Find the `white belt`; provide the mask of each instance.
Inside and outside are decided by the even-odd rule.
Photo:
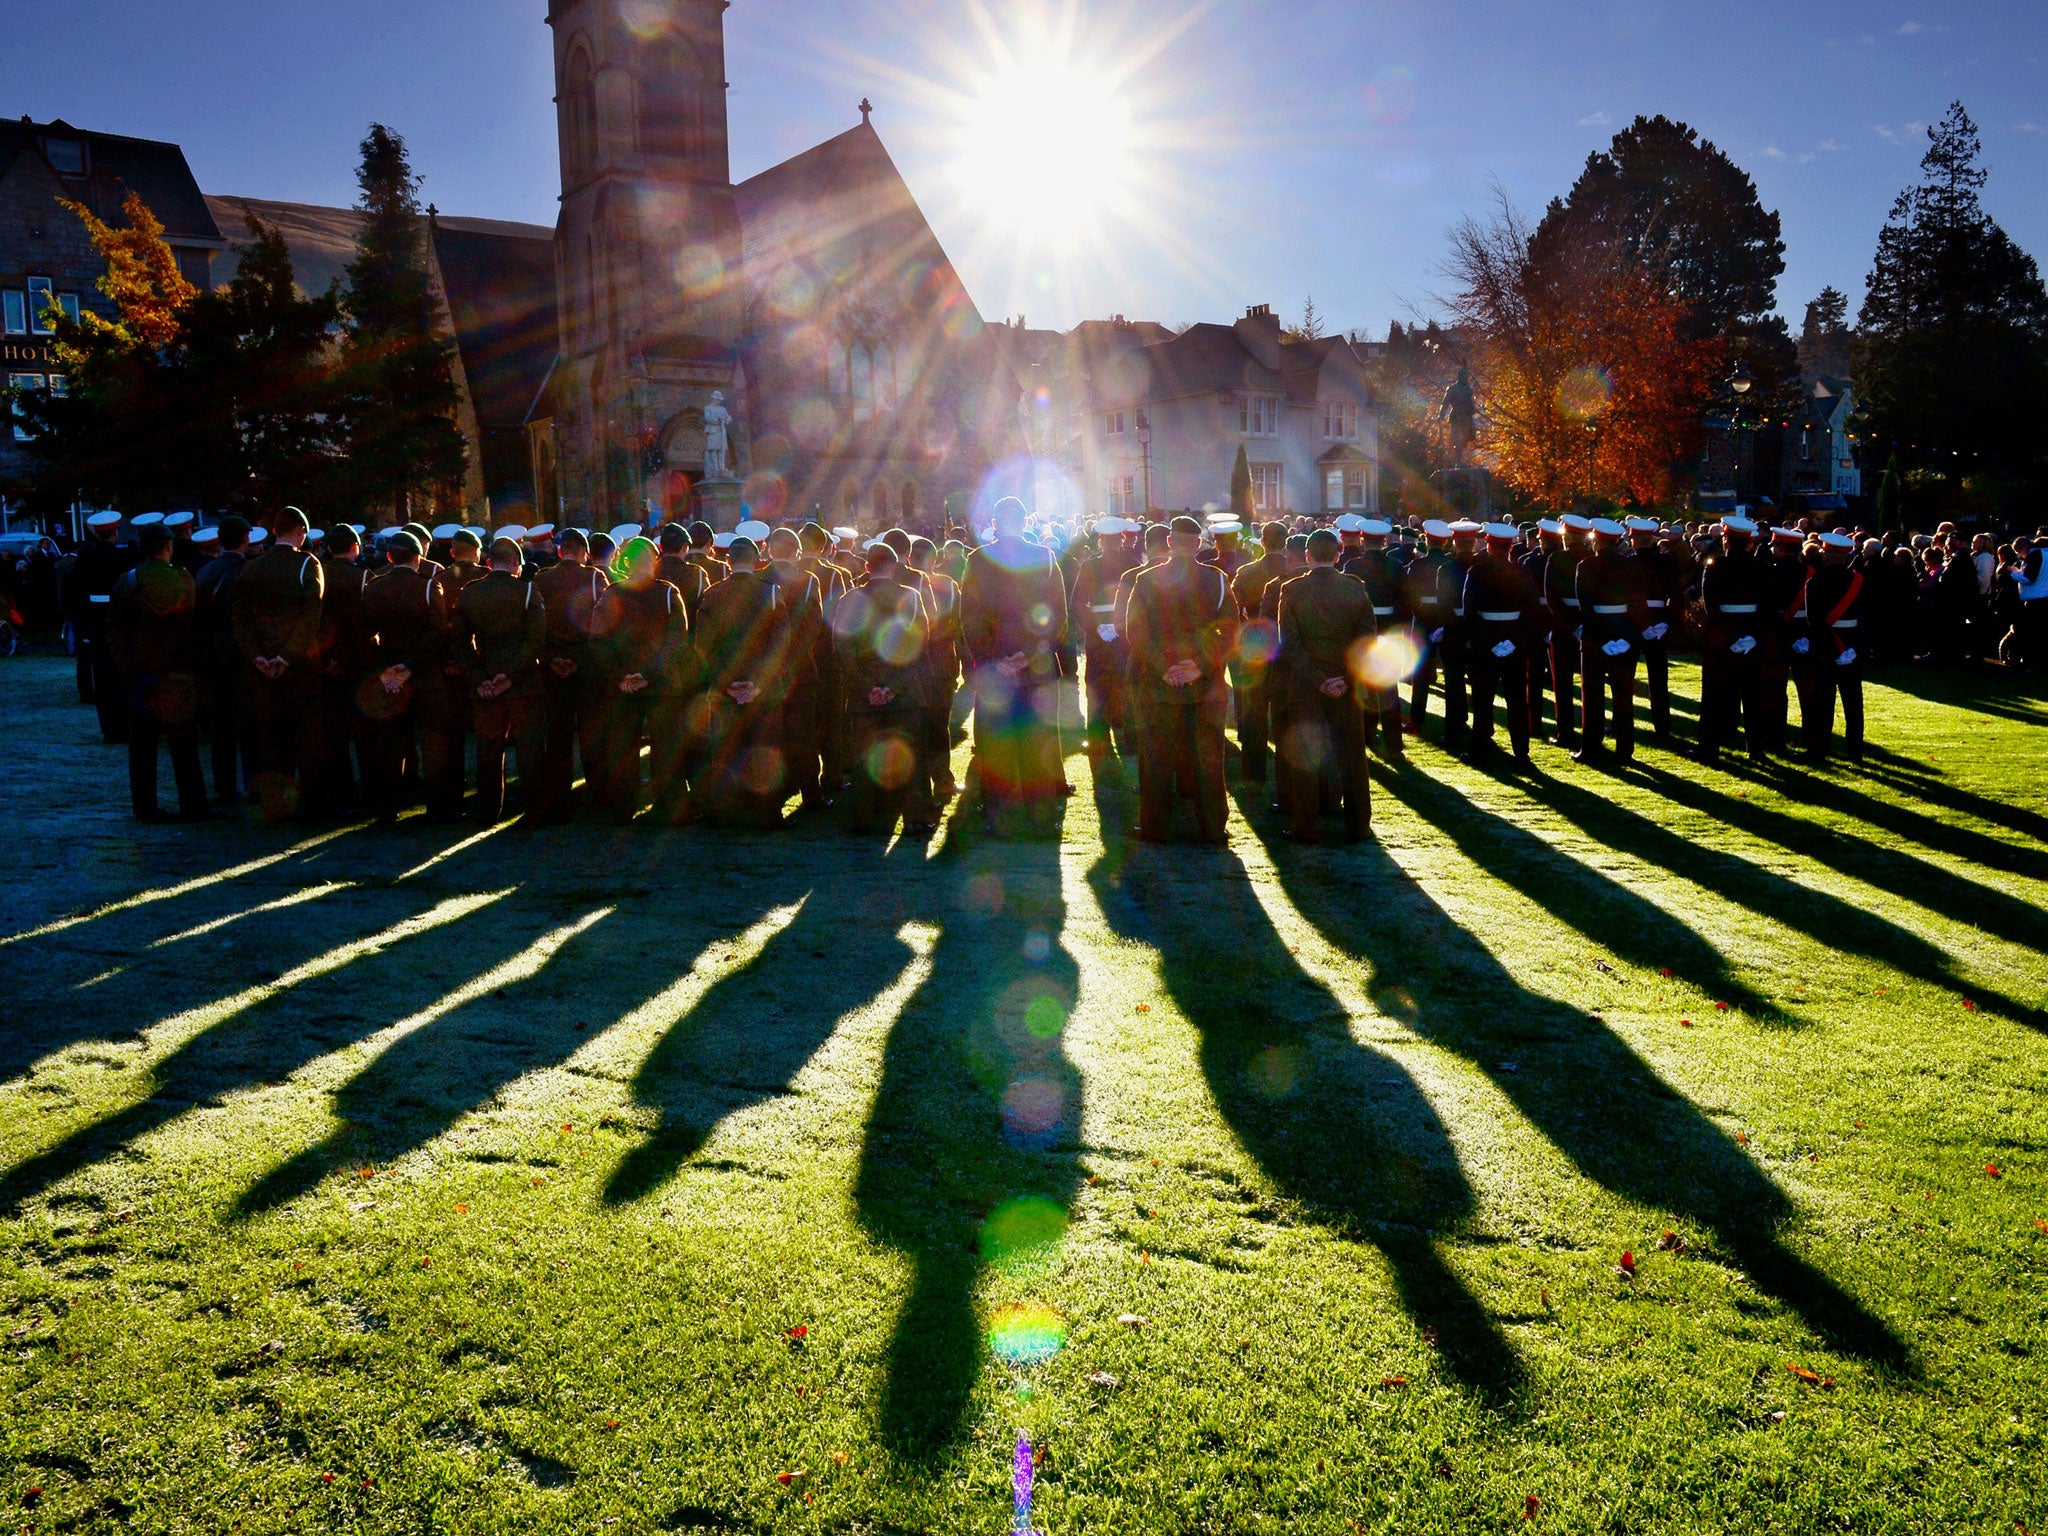
[[[111,604],[111,594],[88,594],[88,602],[94,604]]]
[[[1796,611],[1791,617],[1795,620],[1799,620],[1807,618],[1807,610],[1803,608]]]
[[[1740,604],[1738,605],[1719,605],[1719,611],[1724,614],[1737,615],[1755,614],[1758,610],[1758,604]]]
[[[1379,617],[1385,617],[1393,615],[1396,610],[1393,606],[1381,607],[1376,606],[1374,610],[1375,615]]]
[[[1483,621],[1497,623],[1519,622],[1522,616],[1520,610],[1503,612],[1480,611],[1478,617]]]
[[[1465,616],[1465,610],[1463,607],[1453,608],[1453,616],[1461,618]]]
[[[1604,616],[1626,615],[1629,611],[1628,606],[1624,605],[1595,605],[1592,610],[1594,614]]]
[[[1667,607],[1667,600],[1646,600],[1646,606],[1652,609],[1663,609]]]
[[[1108,605],[1091,605],[1091,611],[1097,613],[1114,613],[1114,604]]]
[[[1563,606],[1576,609],[1581,606],[1579,600],[1575,598],[1560,598],[1559,600]]]
[[[1855,619],[1833,621],[1832,628],[1837,629],[1850,629],[1857,628],[1859,621]]]
[[[1418,600],[1422,605],[1429,606],[1437,606],[1441,604],[1443,600],[1439,597],[1423,597]]]

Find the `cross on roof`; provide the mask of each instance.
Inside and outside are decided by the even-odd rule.
[[[864,98],[859,104],[859,109],[864,125],[869,124],[873,109],[871,103],[868,99]]]

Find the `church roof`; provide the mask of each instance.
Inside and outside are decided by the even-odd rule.
[[[179,145],[78,129],[59,119],[44,125],[25,119],[0,123],[0,172],[10,168],[24,152],[40,155],[65,185],[67,195],[91,208],[103,220],[123,224],[122,205],[128,192],[137,193],[164,227],[168,244],[218,246],[222,236]],[[84,147],[84,172],[72,174],[48,159],[45,147],[53,141],[75,141]]]
[[[290,250],[299,287],[309,293],[323,292],[331,282],[344,279],[366,217],[360,210],[209,194],[204,200],[231,246],[229,252],[216,259],[213,276],[217,285],[231,280],[239,268],[239,252],[232,248],[248,243],[246,215],[251,213],[281,231]],[[441,232],[492,235],[545,244],[551,252],[554,232],[547,227],[501,220],[440,216],[437,221]]]

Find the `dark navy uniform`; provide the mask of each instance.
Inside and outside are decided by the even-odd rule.
[[[1677,560],[1655,544],[1635,551],[1637,581],[1644,603],[1646,625],[1641,643],[1652,726],[1658,745],[1669,746],[1673,738],[1669,683],[1671,646],[1682,614],[1687,576]]]
[[[1767,570],[1739,534],[1722,553],[1710,557],[1703,567],[1701,593],[1705,627],[1702,676],[1700,759],[1712,763],[1723,746],[1732,744],[1740,727],[1752,759],[1762,760],[1767,738],[1763,724],[1762,649],[1769,632]]]
[[[1861,760],[1864,742],[1863,665],[1871,638],[1864,630],[1867,615],[1873,610],[1867,576],[1846,561],[1827,560],[1806,579],[1803,596],[1804,628],[1791,642],[1794,677],[1800,689],[1803,746],[1814,757],[1826,756],[1831,743],[1837,694],[1842,704],[1847,755],[1853,761]]]
[[[1493,704],[1496,693],[1503,699],[1508,733],[1514,756],[1527,760],[1531,728],[1527,674],[1532,662],[1530,635],[1537,627],[1538,594],[1533,580],[1502,543],[1477,558],[1467,576],[1463,599],[1471,670],[1474,716],[1474,752],[1490,747],[1493,740]]]
[[[1544,564],[1542,590],[1550,621],[1548,660],[1555,706],[1557,746],[1572,749],[1579,738],[1574,679],[1579,669],[1582,625],[1576,582],[1581,553],[1568,543],[1548,555]]]
[[[1354,679],[1352,657],[1361,643],[1369,643],[1379,632],[1373,601],[1365,585],[1330,566],[1315,566],[1281,584],[1278,606],[1285,713],[1279,748],[1280,772],[1290,779],[1291,837],[1299,843],[1319,841],[1320,785],[1326,771],[1338,785],[1347,838],[1354,841],[1364,837],[1371,819],[1362,691]],[[1342,681],[1344,691],[1333,698],[1325,689],[1333,681]]]
[[[1581,655],[1584,701],[1578,758],[1596,754],[1604,748],[1606,699],[1612,693],[1616,757],[1624,763],[1633,757],[1635,674],[1647,618],[1635,562],[1618,548],[1621,526],[1607,522],[1596,534],[1596,550],[1580,561],[1575,576],[1582,632]]]
[[[1363,583],[1372,601],[1377,632],[1393,630],[1399,621],[1401,573],[1385,548],[1368,546],[1350,555],[1340,566],[1343,573]],[[1384,754],[1390,761],[1402,758],[1404,749],[1398,680],[1385,688],[1362,688],[1361,701],[1367,712],[1364,724],[1368,747],[1378,732]]]

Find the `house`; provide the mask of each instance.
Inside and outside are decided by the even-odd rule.
[[[1378,510],[1379,500],[1378,420],[1361,350],[1348,338],[1289,339],[1269,305],[1257,305],[1232,324],[1198,324],[1176,334],[1154,324],[1116,319],[1085,324],[1061,336],[1009,324],[990,328],[1026,385],[1032,450],[1067,470],[1078,515],[1139,515],[1149,510],[1194,510],[1227,507],[1236,452],[1243,447],[1251,472],[1253,505],[1260,516]]]
[[[71,316],[90,311],[112,319],[116,310],[96,286],[107,270],[82,224],[59,200],[80,204],[116,228],[125,225],[124,202],[136,193],[160,222],[181,274],[201,290],[210,287],[210,260],[225,244],[179,146],[74,128],[62,119],[43,124],[24,118],[0,124],[0,357],[6,385],[15,390],[62,390],[66,380],[52,353],[52,330],[44,316],[51,301]],[[20,445],[25,431],[18,423],[0,434],[0,488],[26,477],[31,463]]]
[[[1852,384],[1846,379],[1814,373],[1803,378],[1801,406],[1783,430],[1781,469],[1783,490],[1787,493],[1824,493],[1852,499],[1862,495],[1860,461],[1851,431],[1858,404]]]

